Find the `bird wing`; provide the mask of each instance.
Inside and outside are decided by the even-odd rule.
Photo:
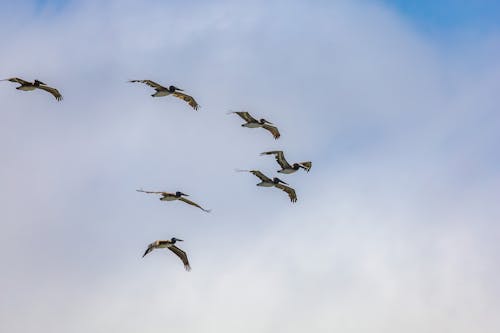
[[[281,136],[280,135],[279,131],[277,127],[266,124],[265,124],[261,127],[271,132],[274,138],[277,139]]]
[[[191,270],[187,256],[187,255],[185,252],[174,245],[170,247],[167,248],[170,250],[178,256],[182,261],[187,272]]]
[[[157,90],[168,90],[165,87],[153,81],[149,80],[131,80],[128,82],[134,82],[132,83],[138,82],[143,83]]]
[[[148,253],[152,252],[154,248],[153,244],[150,244],[144,253],[142,257],[145,257]]]
[[[53,88],[48,86],[40,85],[38,88],[46,91],[53,95],[56,99],[56,100],[60,101],[64,98],[62,96],[56,88]]]
[[[260,179],[265,182],[271,182],[272,184],[272,180],[266,176],[261,172],[257,170],[252,170],[248,172],[250,172],[254,175]]]
[[[300,162],[299,164],[303,166],[307,172],[309,172],[312,166],[312,162],[308,161],[306,162]]]
[[[232,113],[236,114],[242,118],[244,120],[249,123],[252,122],[258,122],[255,118],[250,115],[249,112],[241,111],[237,111]]]
[[[264,152],[260,154],[263,155],[275,155],[276,160],[279,165],[284,169],[289,168],[291,168],[290,164],[285,159],[283,151],[267,151],[269,152]]]
[[[190,200],[185,198],[186,197],[180,197],[179,200],[184,202],[188,204],[199,208],[204,211],[208,213],[209,212],[211,211],[206,209],[205,209],[201,207],[201,206]]]
[[[279,183],[274,186],[284,191],[288,194],[291,201],[292,202],[296,202],[297,200],[297,198],[296,193],[294,189],[285,185]]]
[[[135,191],[140,192],[152,194],[161,194],[165,196],[166,195],[170,195],[171,193],[160,191],[145,191],[141,189]]]
[[[21,84],[22,85],[27,85],[31,84],[31,83],[22,79],[15,77],[14,78],[10,78],[2,80],[3,81],[8,81]]]
[[[198,110],[199,106],[199,105],[192,96],[188,95],[178,91],[175,91],[173,94],[174,96],[183,100],[189,104],[194,110]]]

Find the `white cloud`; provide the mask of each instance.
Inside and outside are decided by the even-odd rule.
[[[452,53],[416,33],[402,18],[380,6],[349,2],[321,3],[287,2],[241,4],[222,1],[207,3],[112,1],[105,4],[90,0],[32,18],[18,5],[4,21],[0,37],[11,45],[0,56],[2,74],[43,80],[59,88],[66,98],[59,104],[44,92],[23,93],[4,81],[1,88],[0,151],[4,158],[0,168],[0,221],[0,259],[2,263],[0,313],[1,331],[106,332],[117,330],[125,332],[168,330],[217,332],[241,331],[391,332],[498,331],[497,253],[499,180],[495,152],[498,140],[498,58],[484,55],[498,52],[498,45],[490,39],[469,42],[464,47],[478,50],[464,55]],[[313,160],[313,171],[285,178],[298,190],[299,202],[292,206],[283,192],[253,186],[258,181],[250,174],[232,172],[236,168],[260,168],[268,174],[277,169],[272,158],[257,156],[262,150],[284,148],[290,160]],[[173,98],[151,99],[148,87],[125,83],[132,78],[150,78],[166,84],[175,83],[194,95],[203,107],[198,113]],[[175,236],[182,238],[194,269],[188,275],[174,256],[159,251],[142,260],[139,256],[151,240]],[[279,124],[283,137],[275,143],[266,132],[241,128],[239,118],[224,114],[230,109],[246,109]],[[160,203],[156,197],[134,192],[138,187],[183,191],[214,212],[209,215],[180,203]],[[22,29],[12,26],[16,18],[30,21]]]

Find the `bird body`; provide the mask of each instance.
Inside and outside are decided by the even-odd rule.
[[[0,81],[7,81],[11,82],[18,83],[21,85],[15,88],[18,90],[25,91],[32,91],[36,89],[40,89],[48,92],[53,95],[56,99],[58,101],[63,100],[62,96],[58,90],[54,88],[48,86],[44,83],[38,80],[34,80],[34,82],[32,83],[16,77],[12,78],[8,78]]]
[[[145,193],[154,194],[159,194],[161,195],[160,200],[163,201],[173,201],[177,200],[182,201],[188,204],[196,207],[208,213],[210,210],[205,209],[201,207],[201,206],[190,200],[185,198],[185,196],[189,196],[188,195],[179,191],[178,191],[174,193],[159,191],[145,191],[141,189],[140,190],[136,190],[136,191]]]
[[[245,111],[233,111],[229,113],[232,114],[236,114],[242,118],[246,122],[240,126],[243,126],[241,127],[254,128],[263,128],[267,130],[272,134],[275,139],[279,139],[280,135],[278,128],[274,126],[272,126],[273,124],[265,119],[263,118],[259,120],[258,120]]]
[[[256,184],[257,186],[266,187],[275,187],[279,189],[280,189],[288,194],[291,201],[292,202],[296,202],[297,198],[296,193],[294,189],[286,185],[288,185],[288,184],[276,177],[272,179],[266,176],[261,172],[257,170],[236,170],[244,172],[246,171],[251,173],[260,179],[261,181],[260,183]]]
[[[155,93],[150,96],[155,97],[162,97],[172,95],[185,101],[195,110],[196,110],[200,107],[193,97],[186,94],[182,93],[183,89],[181,89],[175,86],[171,85],[167,88],[151,80],[131,80],[128,82],[137,83],[135,82],[143,83],[155,89]]]
[[[285,159],[283,151],[267,151],[269,152],[264,152],[260,154],[263,155],[275,155],[276,160],[279,165],[280,165],[282,169],[277,171],[278,173],[289,174],[295,173],[295,172],[301,168],[308,172],[311,168],[313,163],[309,161],[305,162],[295,163],[291,165]]]
[[[155,249],[167,248],[168,249],[178,256],[182,261],[186,270],[190,271],[191,268],[188,261],[187,254],[175,245],[175,243],[179,241],[184,241],[182,240],[174,237],[169,240],[157,240],[150,244],[148,246],[142,257],[144,258],[147,254],[151,252]]]
[[[241,125],[242,127],[253,128],[258,128],[263,126],[264,125],[258,122],[251,122],[249,123],[245,123]]]
[[[161,90],[157,91],[153,94],[150,96],[155,97],[162,97],[167,96],[171,94],[171,92],[167,90]]]
[[[38,88],[34,85],[22,85],[15,88],[18,90],[27,91],[31,91],[36,89]]]

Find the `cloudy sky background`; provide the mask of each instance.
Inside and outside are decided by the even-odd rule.
[[[19,92],[12,83],[2,81],[0,89],[0,222],[0,332],[154,332],[165,329],[180,332],[498,332],[500,325],[499,253],[500,141],[500,47],[499,6],[488,1],[470,2],[444,1],[438,6],[427,0],[412,8],[401,1],[210,1],[45,1],[1,2],[0,21],[0,76],[39,79],[60,89],[65,99],[59,103],[44,91]],[[313,170],[284,177],[297,191],[299,201],[292,205],[281,191],[255,187],[258,179],[249,174],[233,172],[235,168],[257,168],[270,175],[278,168],[271,156],[259,157],[259,152],[283,148],[289,161],[313,160]],[[178,99],[149,97],[152,89],[125,81],[144,78],[179,86],[196,97],[202,108],[196,113]],[[186,274],[177,258],[162,250],[140,259],[148,242],[174,236],[185,239],[181,247],[188,252],[193,270]],[[242,108],[278,124],[283,137],[275,142],[266,131],[240,128],[241,119],[225,113]],[[182,192],[214,212],[208,214],[178,202],[163,203],[155,196],[134,192],[140,188]]]

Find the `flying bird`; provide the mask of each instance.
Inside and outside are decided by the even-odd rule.
[[[24,91],[31,91],[37,89],[41,89],[46,91],[53,95],[56,99],[56,100],[60,101],[64,98],[62,96],[57,89],[48,86],[44,83],[38,80],[34,80],[34,82],[32,83],[19,78],[13,77],[15,78],[10,78],[2,80],[0,81],[8,81],[21,84],[19,85],[21,86],[16,87],[16,89]]]
[[[293,163],[291,166],[285,159],[283,151],[267,151],[269,152],[264,152],[260,154],[263,155],[275,155],[275,158],[277,162],[281,167],[282,169],[277,171],[277,172],[286,174],[290,174],[295,172],[300,168],[304,169],[305,171],[309,172],[312,166],[312,162],[308,161],[307,162]]]
[[[136,190],[136,191],[145,193],[154,194],[159,194],[161,195],[160,200],[165,201],[170,201],[179,200],[184,202],[190,205],[197,207],[202,210],[208,213],[208,212],[212,211],[203,208],[199,205],[194,202],[187,199],[183,196],[188,196],[188,195],[179,191],[173,193],[158,191],[145,191],[141,189],[140,190]]]
[[[143,83],[155,89],[157,91],[150,96],[155,97],[161,97],[165,96],[172,95],[183,100],[189,104],[194,110],[198,110],[199,106],[193,97],[183,93],[180,91],[184,91],[184,90],[172,85],[167,88],[153,81],[149,80],[132,80],[128,81],[134,83],[138,82]]]
[[[252,128],[256,128],[260,127],[265,129],[269,131],[273,136],[276,140],[277,139],[281,136],[277,127],[270,125],[274,125],[272,123],[263,118],[259,120],[258,120],[251,116],[248,112],[242,111],[236,111],[234,112],[229,112],[229,114],[236,114],[246,121],[247,122],[241,125],[243,127]]]
[[[175,244],[178,241],[184,241],[182,240],[174,237],[169,240],[157,240],[150,244],[149,245],[142,257],[144,258],[147,254],[151,252],[155,249],[163,248],[167,248],[179,257],[182,261],[187,272],[191,270],[187,256],[187,254],[182,250],[178,248]]]
[[[261,180],[261,182],[255,185],[259,186],[266,187],[275,187],[287,193],[291,201],[296,203],[297,199],[296,193],[294,189],[288,186],[288,184],[276,177],[272,179],[266,176],[261,172],[257,170],[236,170],[242,172],[250,172]]]

